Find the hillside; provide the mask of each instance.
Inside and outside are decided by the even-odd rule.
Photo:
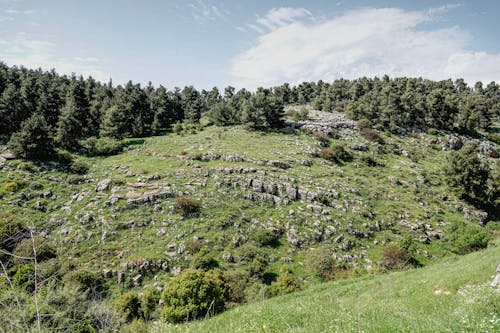
[[[497,268],[500,258],[500,248],[495,246],[486,250],[461,257],[452,256],[424,268],[416,269],[376,276],[369,276],[319,285],[308,290],[236,308],[214,318],[185,325],[173,326],[157,325],[153,331],[158,332],[498,332],[500,328],[500,300],[498,290],[489,286],[493,276],[500,273]]]
[[[310,110],[307,121],[287,118],[284,130],[262,132],[250,131],[241,126],[185,126],[181,132],[140,139],[125,139],[125,151],[111,156],[91,157],[84,154],[66,153],[71,165],[64,160],[34,163],[15,159],[6,152],[2,153],[0,180],[2,186],[0,211],[16,214],[36,237],[33,244],[50,246],[52,250],[37,263],[40,289],[62,281],[75,280],[82,284],[94,283],[105,291],[96,298],[109,305],[128,292],[139,295],[148,290],[162,290],[176,276],[190,268],[205,270],[220,268],[226,282],[231,285],[226,307],[270,297],[297,289],[305,289],[321,281],[432,263],[435,259],[463,250],[459,247],[472,241],[484,246],[499,224],[494,220],[486,224],[487,215],[454,195],[444,181],[443,172],[449,153],[467,143],[476,145],[484,161],[493,165],[497,160],[491,157],[497,148],[491,142],[444,132],[419,132],[403,135],[378,132],[376,140],[363,136],[356,124],[342,114]],[[21,252],[17,247],[11,260],[5,261],[14,282],[22,267],[33,271],[30,248]],[[377,281],[390,281],[391,277],[373,278],[369,276],[361,280],[360,298]],[[482,264],[489,265],[498,260],[498,252],[490,250],[491,257]],[[280,288],[280,277],[289,277],[293,281]],[[268,326],[271,331],[283,330],[282,323],[276,321],[276,326]],[[378,317],[383,314],[367,311],[359,316]],[[154,306],[152,318],[158,318],[161,307]],[[350,281],[336,283],[341,288],[350,288]],[[308,293],[275,301],[300,299]],[[2,288],[7,291],[12,286],[3,281]],[[303,321],[316,318],[308,316],[295,318]],[[319,286],[311,295],[330,286]],[[179,208],[180,199],[187,206]]]

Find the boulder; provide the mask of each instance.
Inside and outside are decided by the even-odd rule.
[[[96,188],[96,192],[103,192],[108,190],[111,184],[111,179],[105,179],[98,183],[98,184]]]

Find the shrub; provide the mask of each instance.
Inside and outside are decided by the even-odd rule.
[[[135,292],[128,292],[123,294],[115,301],[114,306],[118,314],[120,314],[128,323],[134,319],[140,318],[141,314],[141,307],[140,300],[138,296]]]
[[[182,196],[175,199],[175,210],[180,214],[185,217],[196,215],[199,213],[201,205],[199,201],[193,198],[186,196]]]
[[[360,131],[360,133],[361,135],[368,140],[374,142],[381,144],[385,143],[384,142],[384,141],[380,134],[377,130],[369,128],[365,128]]]
[[[34,272],[35,272],[33,264],[23,264],[18,266],[15,274],[12,280],[12,284],[17,287],[21,288],[21,289],[30,293],[34,291],[35,287]]]
[[[272,230],[260,228],[256,228],[251,231],[249,237],[252,241],[256,242],[258,245],[263,246],[272,246],[276,244],[279,238],[279,234],[276,232]]]
[[[178,122],[174,124],[172,128],[172,132],[178,135],[180,135],[183,131],[184,129],[182,123]]]
[[[249,266],[249,270],[251,275],[253,276],[262,277],[262,276],[265,271],[267,267],[268,263],[267,259],[264,256],[260,255],[256,255],[251,262]]]
[[[104,282],[101,276],[94,272],[87,270],[82,269],[68,272],[63,278],[63,281],[67,284],[71,284],[78,288],[81,292],[88,292],[88,299],[97,299],[101,297],[104,290]]]
[[[76,185],[82,183],[85,179],[85,178],[79,175],[68,175],[66,179],[68,183]]]
[[[202,240],[196,239],[190,239],[185,242],[185,247],[188,252],[189,250],[189,253],[194,254],[198,253],[203,247],[204,243]]]
[[[380,163],[374,159],[371,155],[367,154],[364,154],[360,156],[360,160],[367,165],[371,167],[379,166],[383,166],[384,165]]]
[[[271,294],[276,295],[282,295],[290,293],[301,289],[301,285],[297,279],[290,270],[285,269],[279,276],[276,281],[272,283],[271,288]]]
[[[352,156],[351,153],[346,150],[343,146],[339,145],[335,145],[331,147],[331,149],[335,155],[336,159],[342,161],[348,161],[352,160]]]
[[[50,131],[44,116],[39,113],[34,113],[31,117],[25,120],[21,125],[21,129],[12,135],[9,142],[9,147],[14,154],[18,157],[26,159],[43,160],[53,157],[54,153],[54,143],[52,138],[50,135]]]
[[[12,213],[8,212],[0,212],[0,248],[10,252],[15,248],[18,243],[27,233],[27,229],[23,221],[16,215]],[[0,259],[3,259],[3,255],[4,254],[0,253]]]
[[[389,270],[396,269],[401,269],[411,264],[413,260],[409,253],[405,250],[395,246],[388,246],[390,247],[383,248],[381,252],[382,258],[381,264],[384,268]]]
[[[4,187],[6,191],[11,192],[16,192],[23,188],[26,184],[26,182],[22,180],[16,180],[8,182],[7,182]]]
[[[200,252],[193,256],[191,263],[192,267],[196,269],[208,270],[213,269],[219,267],[219,263],[218,262],[214,257],[210,255],[207,249],[202,249]]]
[[[331,272],[334,266],[335,262],[329,250],[323,249],[315,249],[308,254],[308,265],[313,274],[327,281],[327,278]]]
[[[245,290],[247,286],[248,282],[249,276],[248,272],[241,270],[229,270],[224,272],[224,277],[226,289],[226,299],[228,302],[242,304],[245,300]]]
[[[81,160],[77,160],[72,163],[70,168],[72,172],[78,174],[82,175],[87,173],[89,169],[89,165],[85,162]]]
[[[286,115],[289,117],[294,121],[299,121],[308,120],[309,118],[309,113],[308,109],[304,106],[303,106],[298,109],[300,110],[290,110],[286,112]]]
[[[336,162],[338,161],[336,156],[334,152],[329,148],[325,148],[320,151],[319,156],[324,159],[327,160],[334,162]]]
[[[162,299],[164,303],[164,307],[162,311],[162,317],[167,321],[173,323],[179,323],[185,321],[203,317],[210,313],[216,313],[220,311],[224,308],[223,290],[219,280],[207,273],[197,270],[188,269],[172,280],[165,288],[162,294]]]
[[[239,251],[238,256],[241,261],[251,262],[255,257],[259,255],[262,256],[264,255],[263,251],[255,246],[255,245],[247,243],[240,247]]]
[[[357,126],[359,130],[362,130],[367,128],[371,128],[372,124],[372,123],[369,119],[365,118],[363,118],[357,121]]]
[[[487,139],[497,144],[500,144],[500,134],[498,133],[487,133],[486,136]]]
[[[141,310],[142,314],[145,319],[146,320],[150,320],[154,318],[154,314],[155,312],[161,296],[159,291],[155,288],[149,288],[142,294],[141,299]]]
[[[486,229],[474,224],[467,222],[463,222],[459,223],[455,223],[451,226],[449,234],[448,239],[453,247],[454,251],[460,254],[464,254],[481,249],[486,248],[491,238],[491,236]]]
[[[20,241],[15,248],[14,254],[20,258],[14,257],[14,261],[17,262],[30,259],[21,259],[24,258],[35,258],[35,250],[36,252],[36,258],[38,262],[50,259],[56,257],[56,253],[49,240],[46,239],[39,235],[36,235],[31,238],[25,238]]]
[[[81,144],[87,156],[109,156],[118,154],[122,152],[126,144],[123,140],[119,140],[111,137],[95,138],[97,137],[91,137],[82,141]]]

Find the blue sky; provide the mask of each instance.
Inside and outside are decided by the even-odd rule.
[[[500,80],[500,20],[496,17],[500,12],[500,1],[353,1],[281,1],[147,0],[30,0],[0,0],[0,60],[10,65],[24,65],[31,68],[55,69],[61,73],[76,73],[106,81],[111,77],[115,83],[124,83],[130,79],[144,84],[151,80],[154,85],[162,84],[169,88],[191,84],[201,89],[231,85],[250,88],[321,79],[329,81],[342,77],[352,78],[387,74],[391,76],[421,76],[432,79],[464,77],[468,82]]]

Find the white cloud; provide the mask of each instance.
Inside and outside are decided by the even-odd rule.
[[[454,7],[453,5],[423,11],[409,11],[393,8],[384,8],[380,9],[366,8],[349,11],[338,17],[323,19],[313,17],[307,10],[286,8],[272,10],[263,18],[259,18],[255,25],[246,25],[260,33],[253,46],[232,59],[231,73],[236,79],[235,85],[254,88],[258,86],[269,86],[285,82],[296,83],[306,80],[324,80],[331,81],[339,77],[350,78],[381,76],[385,74],[392,76],[420,76],[432,79],[439,79],[463,77],[471,83],[477,80],[500,80],[500,54],[495,55],[467,50],[471,37],[468,32],[457,26],[432,30],[420,28],[421,24],[438,19],[438,14]]]
[[[297,8],[284,7],[280,8],[274,8],[269,11],[264,17],[257,19],[257,23],[265,27],[270,30],[274,30],[285,25],[295,22],[299,19],[312,16],[310,12],[303,8]]]
[[[75,73],[79,75],[87,76],[91,76],[98,80],[103,81],[109,80],[110,75],[101,69],[100,59],[92,57],[61,57],[56,55],[56,45],[50,42],[31,38],[28,34],[22,33],[18,33],[15,39],[9,40],[0,40],[0,60],[10,65],[14,65],[23,66],[29,68],[41,68],[45,70],[49,70],[55,68],[57,72],[65,74]]]
[[[187,4],[192,10],[192,14],[195,20],[199,23],[203,23],[207,21],[211,21],[224,18],[230,13],[226,10],[220,9],[220,8],[203,0],[196,0],[196,2]]]

